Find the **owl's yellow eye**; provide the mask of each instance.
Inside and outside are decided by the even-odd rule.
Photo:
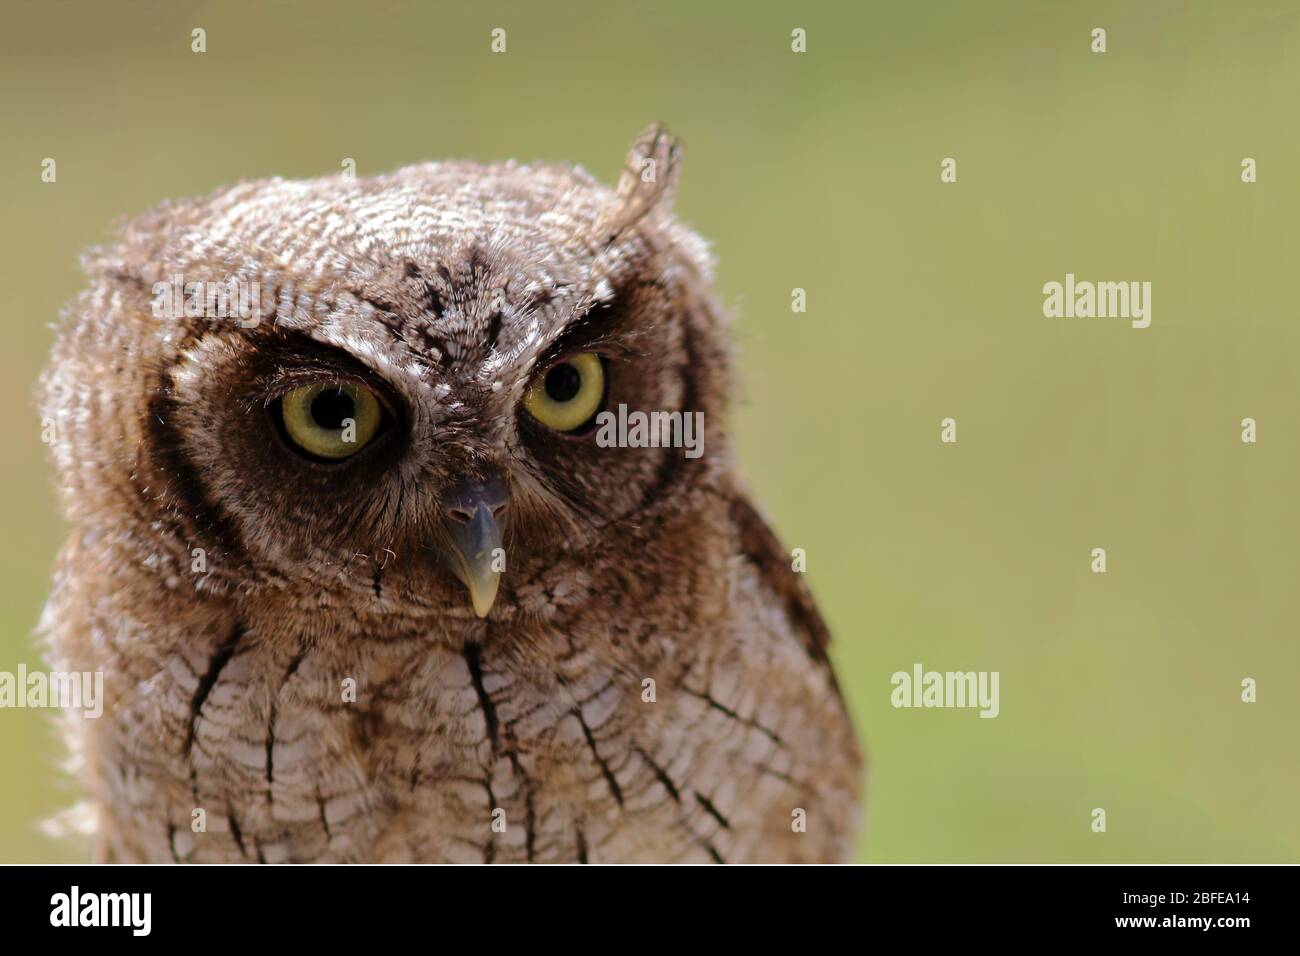
[[[290,440],[307,453],[324,459],[339,460],[355,455],[374,438],[383,420],[383,409],[373,392],[363,386],[346,382],[319,382],[293,389],[284,395],[281,401],[281,412],[284,429]]]
[[[543,425],[560,432],[571,432],[582,427],[599,411],[604,397],[605,387],[604,369],[600,357],[593,353],[580,353],[555,364],[537,381],[530,387],[523,400],[524,408]]]

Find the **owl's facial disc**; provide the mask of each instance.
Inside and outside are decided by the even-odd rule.
[[[475,613],[481,618],[486,617],[495,600],[504,563],[501,528],[509,504],[504,480],[497,474],[484,480],[478,479],[461,482],[447,495],[443,508],[444,521],[450,541],[447,557],[448,568],[467,586]]]

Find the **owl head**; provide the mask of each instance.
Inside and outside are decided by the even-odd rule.
[[[480,616],[517,610],[525,589],[580,568],[589,551],[637,547],[717,482],[728,466],[722,424],[728,357],[704,243],[672,219],[670,204],[679,168],[677,144],[654,126],[634,143],[616,189],[605,188],[580,169],[550,165],[430,163],[379,176],[250,181],[196,200],[169,202],[122,227],[118,240],[84,258],[91,285],[64,319],[42,387],[64,510],[103,561],[148,569],[173,588],[225,595],[294,594],[305,607],[369,609],[363,613]],[[619,410],[703,414],[705,455],[691,459],[679,447],[626,447],[597,440],[599,415]]]

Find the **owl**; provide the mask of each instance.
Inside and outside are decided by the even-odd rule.
[[[103,674],[103,716],[69,716],[68,734],[100,860],[137,862],[806,862],[846,860],[854,844],[862,759],[827,656],[828,633],[800,574],[745,493],[726,436],[731,351],[706,246],[671,213],[680,149],[665,129],[651,126],[633,145],[614,190],[571,166],[435,162],[376,176],[245,182],[200,199],[166,203],[121,228],[115,242],[85,255],[89,287],[63,318],[40,390],[69,537],[58,556],[41,628],[54,668]]]

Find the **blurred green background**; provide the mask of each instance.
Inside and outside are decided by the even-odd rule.
[[[734,423],[741,463],[787,546],[807,549],[809,579],[835,636],[835,660],[873,766],[862,861],[1294,861],[1300,858],[1300,657],[1296,637],[1300,454],[1295,224],[1300,213],[1300,5],[1289,2],[901,3],[365,3],[6,2],[0,48],[0,260],[6,272],[0,386],[7,419],[0,491],[0,670],[40,664],[32,636],[61,536],[31,393],[59,309],[79,291],[78,250],[107,238],[114,219],[242,178],[332,174],[351,156],[362,176],[428,158],[571,160],[612,181],[629,141],[651,119],[665,120],[686,144],[679,213],[715,244],[723,299],[735,310],[743,388]],[[49,711],[0,711],[0,862],[81,859],[82,849],[41,836],[37,821],[72,801]],[[889,676],[919,661],[929,669],[1000,671],[1001,716],[984,721],[972,711],[892,709]],[[1118,320],[1044,319],[1041,287],[1070,271],[1083,279],[1152,281],[1153,323],[1143,331]],[[1108,548],[1109,573],[1089,573],[1091,548]],[[959,443],[940,444],[939,421],[957,418]],[[1244,416],[1259,420],[1258,445],[1239,441]],[[940,184],[942,158],[958,159],[958,183]],[[1090,30],[1107,28],[1109,52],[1090,53]],[[492,28],[507,29],[508,53],[489,53]],[[1241,678],[1258,680],[1258,703],[1240,702]],[[1091,808],[1107,809],[1108,833],[1090,832]],[[42,158],[58,160],[57,184],[40,182]],[[1241,183],[1240,161],[1258,160],[1259,182]],[[792,28],[807,29],[808,53],[790,52]],[[207,53],[190,52],[192,28],[207,29]],[[791,313],[792,288],[807,289],[808,312]]]

